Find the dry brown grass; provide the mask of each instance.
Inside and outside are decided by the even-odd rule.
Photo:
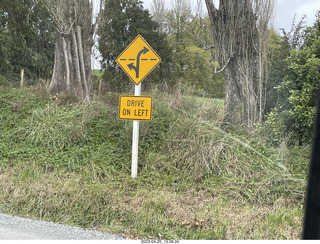
[[[113,230],[128,234],[132,233],[132,228],[125,225],[126,220],[132,226],[137,223],[141,217],[150,225],[157,225],[161,222],[172,222],[182,233],[192,230],[221,232],[220,239],[299,239],[301,233],[302,211],[293,206],[285,198],[280,198],[271,205],[251,204],[239,198],[235,195],[231,198],[224,196],[216,188],[201,190],[191,187],[187,190],[178,192],[171,188],[140,189],[133,192],[127,192],[120,189],[112,182],[105,183],[91,182],[74,173],[58,176],[52,172],[48,172],[44,175],[40,172],[29,177],[18,175],[17,172],[21,172],[21,168],[13,168],[0,172],[0,183],[1,211],[44,219],[48,219],[63,223],[79,225],[86,227]],[[82,219],[86,224],[80,224],[77,219]],[[114,220],[107,223],[108,217]],[[158,238],[155,233],[151,238]],[[176,236],[176,238],[183,239],[183,237]],[[34,172],[38,171],[34,167]]]

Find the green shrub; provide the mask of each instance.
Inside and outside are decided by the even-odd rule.
[[[266,120],[263,124],[258,126],[259,134],[264,138],[270,143],[275,146],[279,146],[282,141],[291,133],[292,129],[291,124],[292,126],[292,117],[289,111],[287,110],[283,110],[281,106],[277,105],[279,106],[274,107],[268,115]]]
[[[281,99],[281,105],[274,109],[267,117],[266,125],[275,137],[275,142],[279,142],[281,135],[279,134],[285,135],[288,131],[292,130],[292,137],[301,144],[307,145],[311,142],[314,129],[314,125],[320,77],[320,34],[319,30],[320,24],[320,12],[318,18],[314,26],[309,28],[306,30],[304,44],[301,49],[298,50],[292,49],[290,55],[286,60],[287,67],[286,75],[281,84],[277,87],[279,102]]]

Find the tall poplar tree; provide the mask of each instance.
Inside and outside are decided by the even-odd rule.
[[[222,68],[221,71],[224,74],[226,85],[225,108],[224,121],[232,124],[243,123],[245,127],[252,128],[255,122],[260,121],[263,107],[261,103],[263,102],[261,89],[263,89],[262,72],[264,68],[261,58],[263,58],[261,52],[265,51],[261,38],[267,29],[270,20],[269,16],[273,13],[272,9],[274,0],[219,0],[219,6],[214,5],[213,0],[205,0],[211,22],[211,26],[216,52],[216,58]],[[265,16],[260,15],[263,8],[269,8]],[[265,21],[259,21],[262,17]]]
[[[93,39],[94,27],[92,18],[93,16],[93,7],[90,0],[37,0],[46,6],[55,24],[55,53],[54,66],[51,84],[49,86],[49,91],[52,93],[59,93],[64,92],[76,94],[81,99],[89,100],[92,81],[91,68],[91,50],[93,46]]]

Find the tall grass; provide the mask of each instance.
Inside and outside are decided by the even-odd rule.
[[[309,154],[309,148],[296,146],[288,147],[285,141],[278,147],[269,146],[263,138],[247,134],[239,129],[223,130],[220,125],[223,113],[223,104],[221,100],[193,97],[178,87],[169,93],[159,88],[153,90],[154,102],[154,113],[152,122],[141,123],[139,154],[139,174],[137,180],[130,177],[132,123],[118,120],[117,111],[117,96],[109,94],[107,99],[101,98],[100,102],[65,104],[54,101],[27,90],[0,89],[0,101],[4,101],[0,113],[3,118],[10,116],[16,120],[5,120],[6,126],[1,126],[0,149],[0,203],[0,211],[18,215],[28,216],[90,228],[96,228],[122,234],[129,238],[164,239],[299,239],[302,227],[303,203]],[[17,109],[13,110],[12,104],[7,100],[14,95],[20,98],[15,101]],[[20,111],[27,112],[21,116]],[[276,164],[283,165],[280,169]]]
[[[107,112],[101,104],[94,102],[89,104],[89,103],[80,104],[80,103],[70,105],[60,106],[55,102],[52,102],[41,108],[34,109],[31,116],[24,120],[23,125],[18,127],[15,131],[17,137],[21,136],[27,140],[31,144],[35,146],[41,145],[49,147],[53,149],[61,149],[76,144],[85,143],[87,140],[87,132],[88,124],[96,119],[101,114]]]

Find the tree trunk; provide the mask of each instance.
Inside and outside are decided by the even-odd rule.
[[[256,17],[253,11],[250,0],[220,0],[219,9],[215,7],[212,0],[206,0],[206,3],[210,19],[212,32],[216,49],[217,59],[223,69],[226,85],[224,122],[234,124],[242,123],[248,128],[252,127],[254,123],[259,120],[259,80],[258,76],[259,72],[258,32],[256,26]]]
[[[71,94],[75,94],[80,100],[89,100],[92,79],[91,72],[91,51],[93,44],[93,40],[92,7],[89,0],[45,0],[48,8],[56,24],[56,34],[55,53],[54,68],[51,83],[49,86],[49,92],[54,94],[64,92]]]

